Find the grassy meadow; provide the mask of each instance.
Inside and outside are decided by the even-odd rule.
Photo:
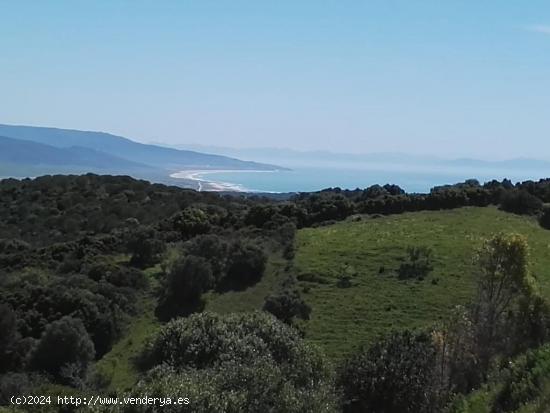
[[[454,306],[467,303],[475,288],[475,272],[472,258],[483,240],[500,231],[521,233],[527,236],[531,250],[532,269],[545,295],[550,295],[550,232],[541,228],[533,218],[514,215],[490,208],[466,208],[444,211],[425,211],[375,218],[365,218],[357,222],[347,221],[324,227],[303,229],[298,232],[296,244],[297,248],[295,263],[305,299],[312,308],[311,318],[305,325],[306,339],[321,346],[330,358],[338,359],[363,344],[367,344],[377,336],[392,329],[425,327],[444,319]],[[423,280],[400,280],[395,272],[407,253],[408,246],[427,246],[433,249],[434,271]],[[337,287],[338,277],[343,271],[352,274],[352,286],[348,288]]]

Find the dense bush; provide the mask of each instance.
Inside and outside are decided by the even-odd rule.
[[[0,375],[0,406],[7,406],[11,404],[13,396],[21,396],[30,394],[31,388],[41,381],[44,381],[44,378],[39,376],[26,373],[9,373]]]
[[[201,209],[194,207],[189,207],[171,217],[172,224],[175,230],[180,232],[184,239],[190,238],[199,234],[203,234],[209,231],[211,226],[207,214]]]
[[[508,368],[502,374],[504,377],[502,385],[495,399],[493,411],[500,412],[511,412],[516,411],[526,403],[536,399],[550,383],[550,347],[547,346],[534,351],[528,351],[525,355],[520,357],[509,364]]]
[[[12,357],[10,353],[13,351],[13,346],[18,338],[16,314],[8,304],[0,303],[0,374],[12,364]]]
[[[132,390],[132,394],[145,394],[160,397],[173,397],[179,395],[189,398],[189,404],[178,406],[132,406],[122,407],[121,411],[130,413],[139,412],[209,413],[213,412],[236,413],[280,412],[291,413],[338,413],[338,399],[329,379],[323,378],[301,383],[295,381],[290,377],[276,364],[269,360],[259,357],[246,362],[228,361],[218,367],[200,370],[193,369],[176,372],[171,368],[160,367],[153,370]]]
[[[311,307],[304,301],[295,285],[294,287],[286,287],[277,292],[271,294],[266,297],[263,307],[264,310],[272,314],[280,320],[288,324],[292,323],[293,318],[300,318],[308,321],[311,311]]]
[[[187,251],[190,255],[194,255],[199,257],[203,257],[211,266],[214,277],[217,283],[225,276],[228,257],[228,251],[229,245],[223,238],[212,234],[202,235],[193,238],[187,245]]]
[[[144,267],[155,264],[159,259],[160,254],[164,251],[165,245],[158,237],[158,235],[155,230],[151,228],[142,227],[133,231],[128,242],[128,248],[132,255],[130,262],[134,265],[141,267]]]
[[[68,317],[64,317],[47,326],[34,351],[31,357],[31,368],[39,371],[43,371],[50,374],[59,379],[70,381],[77,377],[81,377],[85,374],[88,364],[93,360],[95,353],[94,346],[86,331],[81,320]]]
[[[531,194],[525,190],[520,189],[504,192],[503,194],[500,203],[501,208],[505,211],[520,214],[535,214],[542,209],[543,203],[539,198]]]
[[[119,335],[124,324],[124,314],[133,311],[135,299],[131,289],[116,287],[104,281],[96,282],[84,276],[58,277],[53,277],[49,280],[44,280],[42,274],[33,274],[28,277],[19,277],[16,283],[6,287],[0,292],[3,300],[13,308],[18,319],[18,331],[22,337],[28,337],[39,338],[48,324],[64,316],[69,316],[82,320],[86,329],[91,337],[98,355],[102,355],[109,350],[114,341]]]
[[[417,413],[433,411],[435,393],[433,387],[433,383],[436,355],[434,346],[429,335],[425,334],[415,334],[408,331],[394,333],[387,337],[360,351],[346,362],[339,376],[339,381],[343,394],[345,412],[398,413]]]
[[[177,411],[208,412],[212,411],[239,412],[326,412],[335,411],[336,397],[332,388],[328,366],[318,351],[303,342],[296,331],[267,314],[259,312],[224,316],[206,313],[197,314],[172,321],[161,329],[144,354],[144,360],[149,367],[158,366],[149,374],[149,378],[136,388],[138,393],[157,394],[183,394],[191,396],[192,404]]]
[[[180,318],[172,321],[165,325],[148,347],[144,355],[145,365],[153,366],[165,363],[177,369],[212,367],[229,360],[247,362],[254,358],[266,357],[285,368],[290,376],[305,379],[324,363],[318,352],[304,344],[295,330],[278,321],[275,317],[263,312],[223,315],[208,313],[194,314],[187,318]]]
[[[416,278],[422,279],[428,275],[433,270],[432,257],[432,250],[427,247],[409,247],[407,250],[407,256],[404,262],[401,263],[398,270],[399,277],[403,279]]]
[[[230,246],[226,277],[220,287],[223,289],[239,289],[247,287],[259,281],[263,275],[266,265],[267,257],[262,248],[254,244],[250,241],[244,241],[239,239]]]
[[[215,281],[210,264],[204,258],[191,255],[178,259],[173,265],[167,277],[162,299],[157,310],[157,314],[163,319],[168,319],[180,315],[186,315],[194,311],[198,311],[202,310],[203,304],[201,299],[202,293],[213,287]]]
[[[544,207],[539,218],[539,222],[542,227],[546,229],[550,229],[550,207]]]
[[[129,287],[135,289],[141,289],[146,287],[148,283],[147,278],[143,272],[138,269],[122,265],[118,265],[111,263],[107,263],[97,262],[99,263],[94,263],[87,269],[88,277],[98,282],[103,280],[117,287]]]

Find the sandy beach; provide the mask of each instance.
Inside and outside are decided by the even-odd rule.
[[[188,179],[196,182],[198,186],[198,191],[215,191],[220,192],[224,191],[243,192],[253,192],[253,190],[237,184],[225,182],[209,180],[204,178],[205,175],[220,173],[247,172],[252,172],[256,173],[261,172],[275,172],[277,171],[255,170],[181,170],[183,171],[176,172],[170,175],[170,177],[178,179]]]

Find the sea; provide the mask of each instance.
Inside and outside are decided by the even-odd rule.
[[[225,188],[238,191],[283,193],[292,192],[310,192],[332,187],[339,187],[343,189],[365,188],[374,184],[383,185],[387,183],[398,185],[409,193],[428,193],[432,187],[462,182],[468,179],[476,179],[481,183],[496,179],[500,181],[505,178],[518,182],[550,177],[550,170],[508,170],[484,168],[461,168],[411,167],[410,165],[403,167],[393,165],[386,167],[371,168],[351,167],[294,167],[290,170],[274,171],[206,171],[195,174],[196,178],[202,181],[217,183]]]

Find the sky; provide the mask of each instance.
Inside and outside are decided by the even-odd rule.
[[[398,152],[452,157],[471,156],[481,159],[528,157],[550,159],[550,2],[543,0],[443,0],[426,1],[278,0],[274,1],[206,0],[155,1],[79,0],[21,1],[0,0],[0,123],[46,126],[111,132],[144,142],[185,143],[238,147],[275,147],[342,152]]]

